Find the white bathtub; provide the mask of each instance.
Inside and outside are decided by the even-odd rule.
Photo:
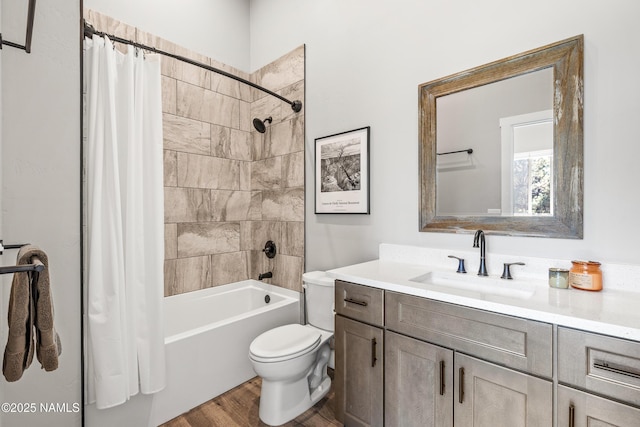
[[[165,298],[165,344],[167,371],[167,387],[154,395],[136,395],[127,403],[111,409],[97,410],[92,404],[86,410],[87,426],[92,427],[122,425],[157,426],[215,397],[255,376],[248,357],[249,345],[254,338],[266,330],[289,323],[298,323],[300,319],[299,293],[253,280],[248,280]],[[270,303],[264,302],[268,294]]]

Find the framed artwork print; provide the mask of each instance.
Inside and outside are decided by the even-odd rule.
[[[315,214],[369,214],[369,148],[370,126],[315,139]]]

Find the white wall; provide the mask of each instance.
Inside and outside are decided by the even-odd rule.
[[[640,192],[633,188],[640,183],[640,149],[634,124],[640,113],[640,105],[632,94],[640,93],[639,55],[634,55],[640,30],[635,20],[640,13],[640,3],[634,0],[609,2],[576,0],[507,3],[500,0],[415,1],[355,0],[251,0],[251,69],[255,69],[302,43],[306,43],[306,180],[307,191],[306,210],[306,270],[325,269],[375,258],[380,241],[457,250],[471,248],[471,234],[418,233],[418,84],[583,33],[585,37],[585,122],[584,133],[585,161],[584,240],[570,240],[488,236],[487,251],[562,259],[580,258],[640,264],[640,246],[629,234],[637,235]],[[313,150],[314,138],[371,125],[371,216],[315,215],[312,189],[314,181]]]
[[[84,7],[101,13],[200,53],[243,71],[249,71],[249,0],[178,0],[168,1],[146,0],[84,0]]]
[[[583,258],[640,264],[640,247],[635,241],[640,194],[634,187],[640,182],[640,150],[634,126],[640,111],[634,95],[640,93],[640,56],[634,54],[640,30],[636,23],[640,5],[636,0],[599,1],[595,0],[544,0],[516,5],[498,0],[417,1],[351,0],[250,0],[250,24],[246,25],[247,0],[189,1],[160,2],[87,0],[84,5],[244,70],[253,71],[303,43],[307,46],[306,87],[307,188],[313,188],[313,138],[371,125],[371,216],[314,215],[312,192],[307,194],[307,270],[330,268],[377,257],[377,243],[386,242],[465,250],[471,247],[471,236],[418,232],[417,86],[421,83],[581,33],[585,34],[585,239],[580,241],[489,236],[488,251],[567,259]],[[60,370],[48,374],[33,366],[18,383],[4,385],[5,400],[17,402],[80,402],[80,222],[79,49],[78,44],[79,0],[38,1],[32,55],[6,47],[2,51],[2,228],[5,241],[32,241],[50,252],[57,320],[64,347]],[[77,414],[36,414],[2,417],[2,426],[79,426]],[[18,40],[24,33],[23,24],[11,14],[25,2],[2,0],[3,37]],[[201,35],[208,30],[216,31],[215,35]]]
[[[81,403],[80,336],[80,93],[79,0],[58,0],[37,2],[31,54],[5,46],[2,50],[2,191],[2,238],[8,243],[32,242],[48,252],[55,310],[55,323],[62,341],[62,353],[57,371],[46,373],[35,358],[32,365],[18,382],[8,383],[2,378],[5,402],[69,404],[70,412],[44,413],[38,405],[35,413],[2,413],[1,426],[67,426],[80,425],[80,412],[73,412],[73,404]],[[27,2],[2,0],[3,38],[20,43],[24,41]],[[0,327],[6,328],[6,303],[0,312]],[[3,263],[10,263],[9,256],[15,260],[16,250],[3,254]]]

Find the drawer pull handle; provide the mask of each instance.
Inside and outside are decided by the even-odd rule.
[[[574,427],[575,423],[575,409],[574,405],[570,405],[569,408],[569,427]]]
[[[463,367],[459,368],[459,403],[462,404],[464,399],[464,376],[465,372]]]
[[[440,395],[444,395],[445,393],[445,363],[444,361],[440,361]]]
[[[354,304],[366,307],[369,304],[365,301],[355,300],[351,298],[344,298],[344,300],[345,302]]]
[[[627,367],[615,364],[600,360],[594,360],[594,367],[600,369],[604,370],[618,374],[628,376],[633,378],[640,379],[640,372],[627,368]]]
[[[375,367],[376,361],[377,361],[376,354],[376,349],[377,343],[375,338],[372,338],[371,343],[371,367]]]

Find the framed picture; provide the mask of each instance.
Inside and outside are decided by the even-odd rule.
[[[369,193],[369,148],[370,126],[354,130],[315,139],[315,214],[322,214],[366,214],[370,214]]]

